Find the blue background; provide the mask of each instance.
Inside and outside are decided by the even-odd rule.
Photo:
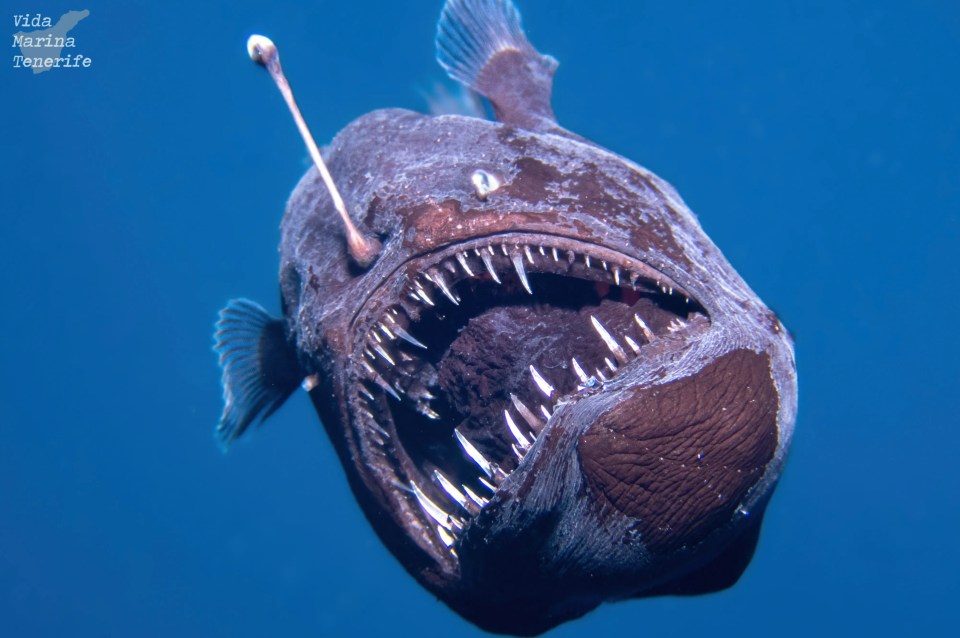
[[[480,635],[414,583],[376,540],[348,492],[341,469],[303,393],[298,393],[264,428],[224,457],[211,436],[220,408],[219,374],[210,347],[215,314],[229,296],[250,296],[277,311],[277,231],[286,197],[307,165],[306,154],[272,82],[245,57],[244,38],[255,30],[275,38],[306,117],[321,144],[360,113],[388,105],[423,110],[421,92],[442,76],[433,59],[433,34],[441,2],[159,2],[144,6],[94,1],[82,6],[26,0],[0,14],[11,35],[13,10],[57,16],[71,8],[89,8],[92,14],[75,28],[76,50],[93,58],[93,67],[34,74],[0,62],[2,149],[0,175],[0,634],[7,636],[161,636]],[[719,595],[611,604],[554,632],[554,637],[588,635],[948,635],[958,593],[960,488],[955,456],[960,448],[957,254],[960,236],[960,10],[956,2],[648,2],[521,0],[525,24],[535,46],[561,60],[553,103],[561,124],[647,166],[674,184],[735,267],[796,334],[800,379],[800,414],[790,463],[770,509],[754,563],[737,586]]]

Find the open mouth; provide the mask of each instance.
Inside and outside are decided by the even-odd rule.
[[[406,282],[397,298],[370,321],[360,365],[356,415],[361,435],[393,487],[401,491],[415,515],[426,546],[443,560],[457,560],[457,539],[519,466],[547,428],[558,405],[613,382],[659,340],[686,338],[709,323],[705,309],[683,289],[649,265],[601,247],[557,237],[520,235],[476,240],[408,263],[399,275]]]

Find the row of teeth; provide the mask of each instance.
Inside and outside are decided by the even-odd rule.
[[[533,294],[526,271],[525,261],[531,266],[535,265],[537,259],[548,260],[558,263],[565,259],[572,266],[578,259],[578,254],[570,250],[559,250],[555,247],[499,244],[499,250],[492,245],[457,253],[454,260],[447,260],[441,265],[455,277],[460,276],[459,266],[468,277],[477,277],[482,267],[496,284],[503,283],[494,263],[493,259],[499,252],[510,260],[522,286],[529,294]],[[600,268],[610,274],[613,282],[618,286],[629,284],[634,290],[639,277],[639,273],[629,271],[616,264],[612,265],[605,260],[593,259],[585,253],[581,258],[587,268]],[[452,303],[459,306],[460,300],[451,287],[442,271],[439,267],[432,267],[422,274],[425,280],[433,285]],[[417,279],[406,295],[412,300],[430,307],[436,306],[434,300],[424,281]],[[658,281],[657,285],[664,294],[674,295],[674,288]],[[479,257],[480,264],[469,262]],[[689,304],[689,297],[685,297],[685,301]]]
[[[433,479],[453,503],[452,513],[436,503],[412,480],[403,488],[414,496],[424,513],[436,523],[435,530],[440,541],[456,557],[454,546],[469,517],[477,514],[489,501],[488,493],[493,494],[508,475],[498,464],[487,459],[467,437],[455,428],[454,434],[465,455],[479,468],[478,487],[471,488],[468,484],[457,485],[438,470],[434,470]],[[406,397],[416,402],[418,410],[429,419],[437,420],[442,417],[430,407],[429,401],[435,397],[425,390],[412,394],[396,383],[392,385],[378,372],[377,367],[393,368],[414,358],[397,348],[392,354],[387,344],[400,339],[417,348],[427,349],[426,345],[407,331],[408,324],[396,308],[390,308],[368,334],[362,365],[368,379],[398,401]],[[514,394],[509,395],[515,415],[508,408],[503,411],[504,423],[513,441],[510,448],[521,463],[550,418],[559,398],[554,385],[535,366],[529,365],[529,372],[533,384],[544,398],[533,411]],[[570,362],[578,393],[609,381],[640,352],[640,343],[625,333],[619,340],[596,316],[590,316],[592,327],[610,352],[603,360],[603,365],[594,367],[592,373],[574,357]],[[524,263],[535,264],[536,255],[557,262],[565,258],[571,266],[578,258],[576,253],[542,246],[517,245],[511,250],[506,244],[499,246],[499,252],[510,259],[520,283],[528,293],[533,294]],[[461,301],[438,267],[431,267],[407,289],[407,298],[431,308],[436,305],[432,296],[437,290],[456,306]],[[639,275],[583,254],[582,261],[587,267],[607,271],[616,285],[629,285],[635,289]],[[457,264],[468,277],[479,277],[482,270],[468,252],[456,253],[456,262],[450,259],[441,265],[458,277]],[[492,280],[498,284],[504,283],[492,260],[498,251],[492,245],[471,250]],[[377,422],[372,410],[362,410],[374,441],[384,447],[391,434]],[[634,314],[634,321],[647,343],[656,340],[655,334],[638,314]],[[667,329],[671,332],[682,330],[687,324],[676,317]],[[360,393],[371,405],[375,404],[375,397],[361,385]],[[674,295],[673,287],[657,285],[664,294]]]

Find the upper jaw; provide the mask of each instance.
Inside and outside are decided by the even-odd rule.
[[[366,482],[378,484],[380,507],[388,511],[407,536],[451,576],[459,571],[458,543],[477,516],[512,495],[506,488],[521,479],[540,453],[541,444],[570,405],[627,383],[649,354],[682,346],[695,333],[709,328],[708,313],[679,284],[638,258],[566,237],[527,233],[510,233],[475,239],[410,260],[396,269],[368,299],[355,324],[355,345],[349,368],[347,389],[351,426],[357,447],[355,461]],[[545,276],[558,276],[620,291],[623,299],[654,299],[673,305],[670,312],[649,309],[618,315],[605,308],[589,314],[588,328],[578,334],[579,349],[603,356],[576,355],[576,346],[562,361],[563,371],[541,371],[532,363],[525,384],[514,380],[492,413],[506,413],[499,420],[500,436],[513,453],[497,457],[489,445],[473,439],[462,423],[449,437],[451,448],[461,459],[452,471],[438,467],[449,460],[446,456],[435,463],[424,456],[416,460],[404,444],[405,434],[392,413],[405,403],[426,419],[443,418],[430,407],[435,391],[409,380],[429,339],[416,331],[420,321],[436,312],[457,310],[467,303],[467,295],[479,287],[512,287],[513,294],[536,299]],[[475,478],[462,480],[471,467]],[[587,347],[584,332],[595,342]],[[536,358],[535,347],[526,354]],[[677,314],[668,323],[669,312]],[[481,430],[490,432],[489,422]]]

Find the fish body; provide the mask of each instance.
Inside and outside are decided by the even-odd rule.
[[[370,264],[352,258],[331,199],[316,168],[305,174],[289,200],[281,228],[280,273],[282,316],[274,319],[252,301],[235,300],[221,313],[216,346],[223,368],[225,411],[217,431],[226,444],[272,412],[302,383],[341,459],[357,500],[382,541],[418,581],[466,619],[490,631],[533,636],[609,601],[645,596],[712,592],[734,584],[752,557],[764,508],[781,473],[795,423],[797,387],[792,340],[780,322],[731,267],[673,188],[650,171],[559,126],[549,106],[556,61],[537,52],[524,36],[516,8],[507,0],[448,0],[438,25],[438,59],[451,76],[490,101],[496,120],[389,109],[365,114],[340,132],[322,154],[352,218],[380,247]]]

